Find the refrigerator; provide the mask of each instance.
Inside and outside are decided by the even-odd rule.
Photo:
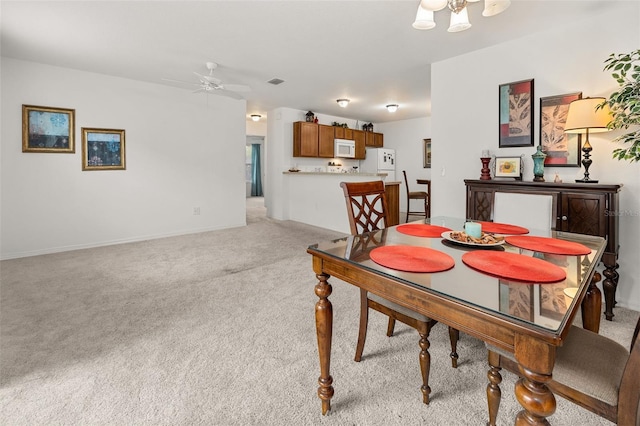
[[[360,171],[366,173],[387,173],[386,181],[396,181],[396,176],[395,171],[396,167],[395,160],[395,150],[386,148],[366,148],[366,155],[364,160],[360,160]]]

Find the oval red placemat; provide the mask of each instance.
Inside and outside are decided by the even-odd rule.
[[[591,253],[590,249],[581,243],[573,242],[547,237],[525,236],[510,236],[505,237],[505,241],[510,244],[517,247],[538,252],[561,255],[586,255]]]
[[[450,269],[454,266],[455,262],[453,258],[447,254],[430,248],[414,246],[401,245],[397,246],[384,246],[373,249],[370,253],[371,260],[378,264],[389,268],[407,272],[438,272]]]
[[[523,282],[539,284],[559,282],[566,278],[566,272],[561,268],[546,261],[533,257],[509,252],[483,251],[478,250],[466,253],[462,257],[462,261],[471,268],[502,278]]]
[[[440,238],[443,232],[452,231],[450,228],[440,226],[425,224],[408,224],[404,225],[401,225],[396,228],[397,231],[401,233],[413,236],[425,237],[434,238]]]
[[[514,225],[492,222],[486,222],[479,222],[481,225],[483,231],[489,233],[516,235],[525,234],[529,233],[529,230],[526,228]]]

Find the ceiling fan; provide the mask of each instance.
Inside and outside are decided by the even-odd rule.
[[[165,81],[175,82],[185,84],[193,85],[199,87],[192,93],[198,93],[203,92],[222,95],[238,99],[243,99],[243,97],[236,92],[247,92],[251,90],[249,86],[237,84],[225,84],[219,79],[213,76],[214,71],[218,65],[213,62],[207,62],[206,66],[209,71],[209,74],[201,74],[195,71],[194,73],[199,79],[199,83],[167,79],[162,79]]]

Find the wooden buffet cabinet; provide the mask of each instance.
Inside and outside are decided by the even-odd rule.
[[[605,267],[603,287],[605,298],[605,315],[607,320],[612,320],[615,303],[615,294],[619,278],[617,261],[619,250],[618,219],[619,205],[618,196],[623,184],[595,184],[573,183],[535,182],[488,180],[465,180],[466,190],[466,215],[468,219],[487,221],[493,220],[494,196],[496,192],[551,195],[555,209],[555,230],[576,233],[600,236],[607,239],[607,245],[602,258]]]
[[[293,157],[309,157],[334,158],[334,138],[354,140],[356,148],[355,159],[364,159],[366,152],[365,147],[383,147],[383,134],[379,133],[326,125],[310,122],[303,122],[301,121],[293,123]]]

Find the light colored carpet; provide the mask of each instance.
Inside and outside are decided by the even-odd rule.
[[[396,337],[386,338],[386,318],[372,312],[363,362],[353,363],[358,323],[358,289],[333,279],[334,339],[331,364],[335,390],[330,415],[322,417],[316,391],[319,372],[314,324],[315,280],[306,246],[319,241],[341,237],[338,233],[293,222],[281,222],[265,218],[261,199],[249,200],[248,227],[5,261],[1,263],[1,298],[0,423],[7,425],[450,425],[480,425],[486,423],[486,353],[483,343],[463,334],[459,345],[460,365],[456,371],[449,366],[447,328],[438,324],[431,334],[432,368],[431,372],[432,402],[428,407],[421,403],[417,333],[399,323]],[[560,425],[603,425],[612,424],[559,398],[558,409],[550,422]],[[615,322],[603,321],[602,332],[628,345],[638,313],[616,307]],[[511,424],[519,408],[513,394],[514,376],[505,372],[499,424]]]

